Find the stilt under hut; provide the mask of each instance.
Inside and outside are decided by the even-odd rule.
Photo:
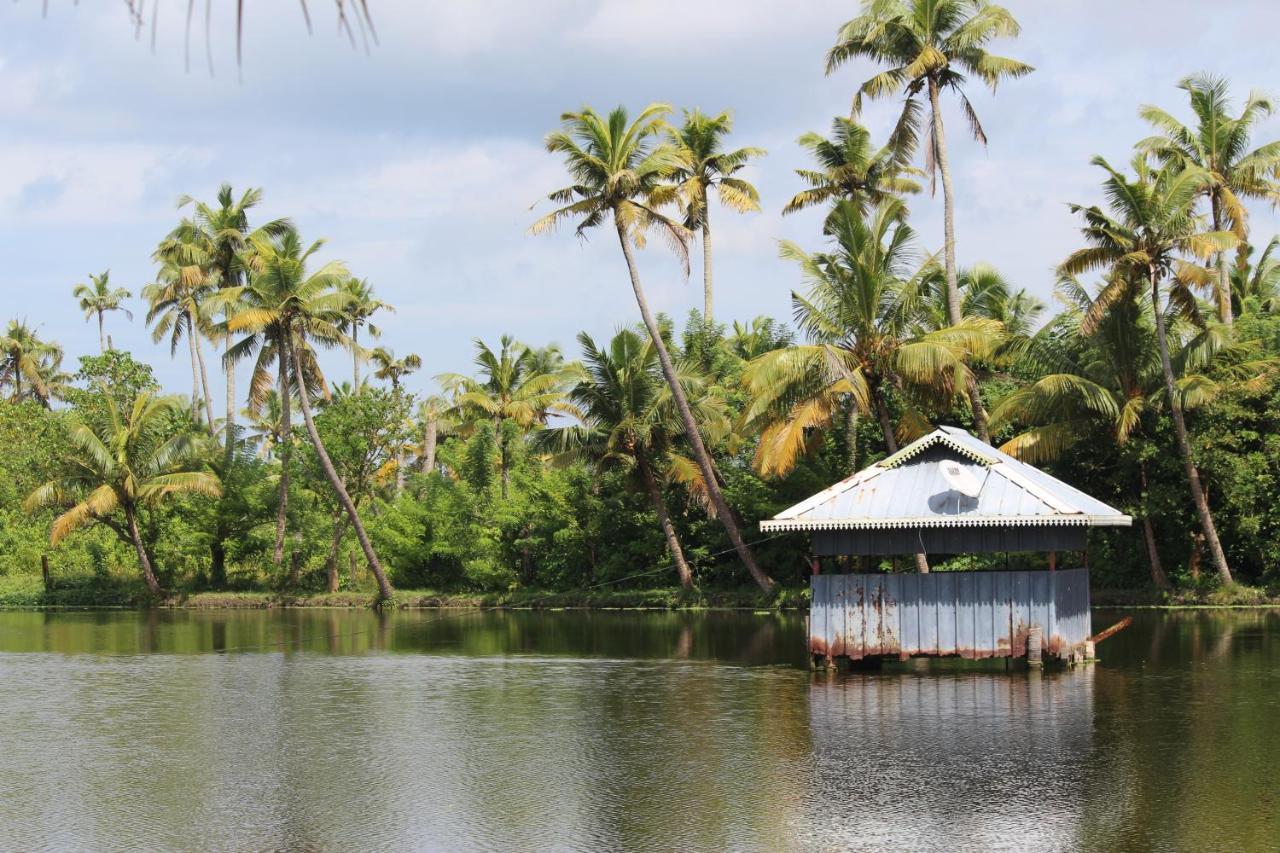
[[[1133,519],[1075,488],[988,445],[958,427],[942,427],[884,459],[760,524],[763,531],[811,531],[813,563],[809,642],[814,664],[831,666],[838,659],[958,655],[965,658],[1024,657],[1037,662],[1041,653],[1067,659],[1083,658],[1091,630],[1087,556],[1078,567],[1058,568],[1057,555],[1062,552],[1086,553],[1089,527],[1129,527]],[[1001,552],[1047,552],[1046,571],[973,571],[919,572],[911,556]],[[901,555],[910,573],[820,573],[821,558],[843,557],[850,568],[859,556]]]

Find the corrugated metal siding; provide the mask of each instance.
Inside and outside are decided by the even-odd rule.
[[[812,532],[813,553],[819,556],[862,555],[905,555],[920,552],[928,554],[958,554],[1039,551],[1084,551],[1089,529],[1083,526],[993,527],[850,530],[822,530]]]
[[[814,655],[859,659],[870,656],[959,655],[966,658],[1024,656],[1030,627],[1040,627],[1046,654],[1064,655],[1084,642],[1091,632],[1087,569],[1056,571],[984,572],[951,572],[924,574],[872,574],[814,575],[810,619],[810,651]]]

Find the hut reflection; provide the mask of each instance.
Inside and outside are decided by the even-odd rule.
[[[1094,714],[1094,668],[1087,667],[1059,672],[1016,672],[1009,675],[974,672],[816,674],[811,686],[809,708],[814,757],[807,813],[798,830],[821,849],[896,847],[905,838],[928,838],[937,850],[963,845],[980,849],[1003,848],[1015,843],[1023,849],[1061,849],[1078,847],[1084,799],[1084,760],[1090,753]]]

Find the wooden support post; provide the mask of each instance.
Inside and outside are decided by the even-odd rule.
[[[1032,625],[1029,630],[1027,641],[1027,661],[1029,666],[1038,667],[1042,666],[1042,642],[1041,627]]]
[[[811,569],[812,575],[820,575],[820,558],[816,555],[811,556]]]
[[[1056,551],[1050,551],[1048,554],[1048,570],[1053,573],[1056,569],[1057,558],[1056,557]]]
[[[52,585],[48,558],[47,554],[41,554],[41,564],[43,584],[44,590],[47,592],[51,591]]]

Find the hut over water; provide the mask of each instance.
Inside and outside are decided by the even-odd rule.
[[[810,531],[815,558],[810,627],[810,652],[829,663],[838,657],[957,655],[975,658],[1027,655],[1028,637],[1039,636],[1045,652],[1065,658],[1080,652],[1091,631],[1087,566],[1058,569],[1055,555],[1060,551],[1084,551],[1089,527],[1128,527],[1133,519],[1083,492],[976,439],[961,428],[941,427],[896,453],[761,523],[763,531]],[[893,574],[818,574],[818,557],[839,556],[1038,552],[1049,553],[1047,571],[994,571]]]

